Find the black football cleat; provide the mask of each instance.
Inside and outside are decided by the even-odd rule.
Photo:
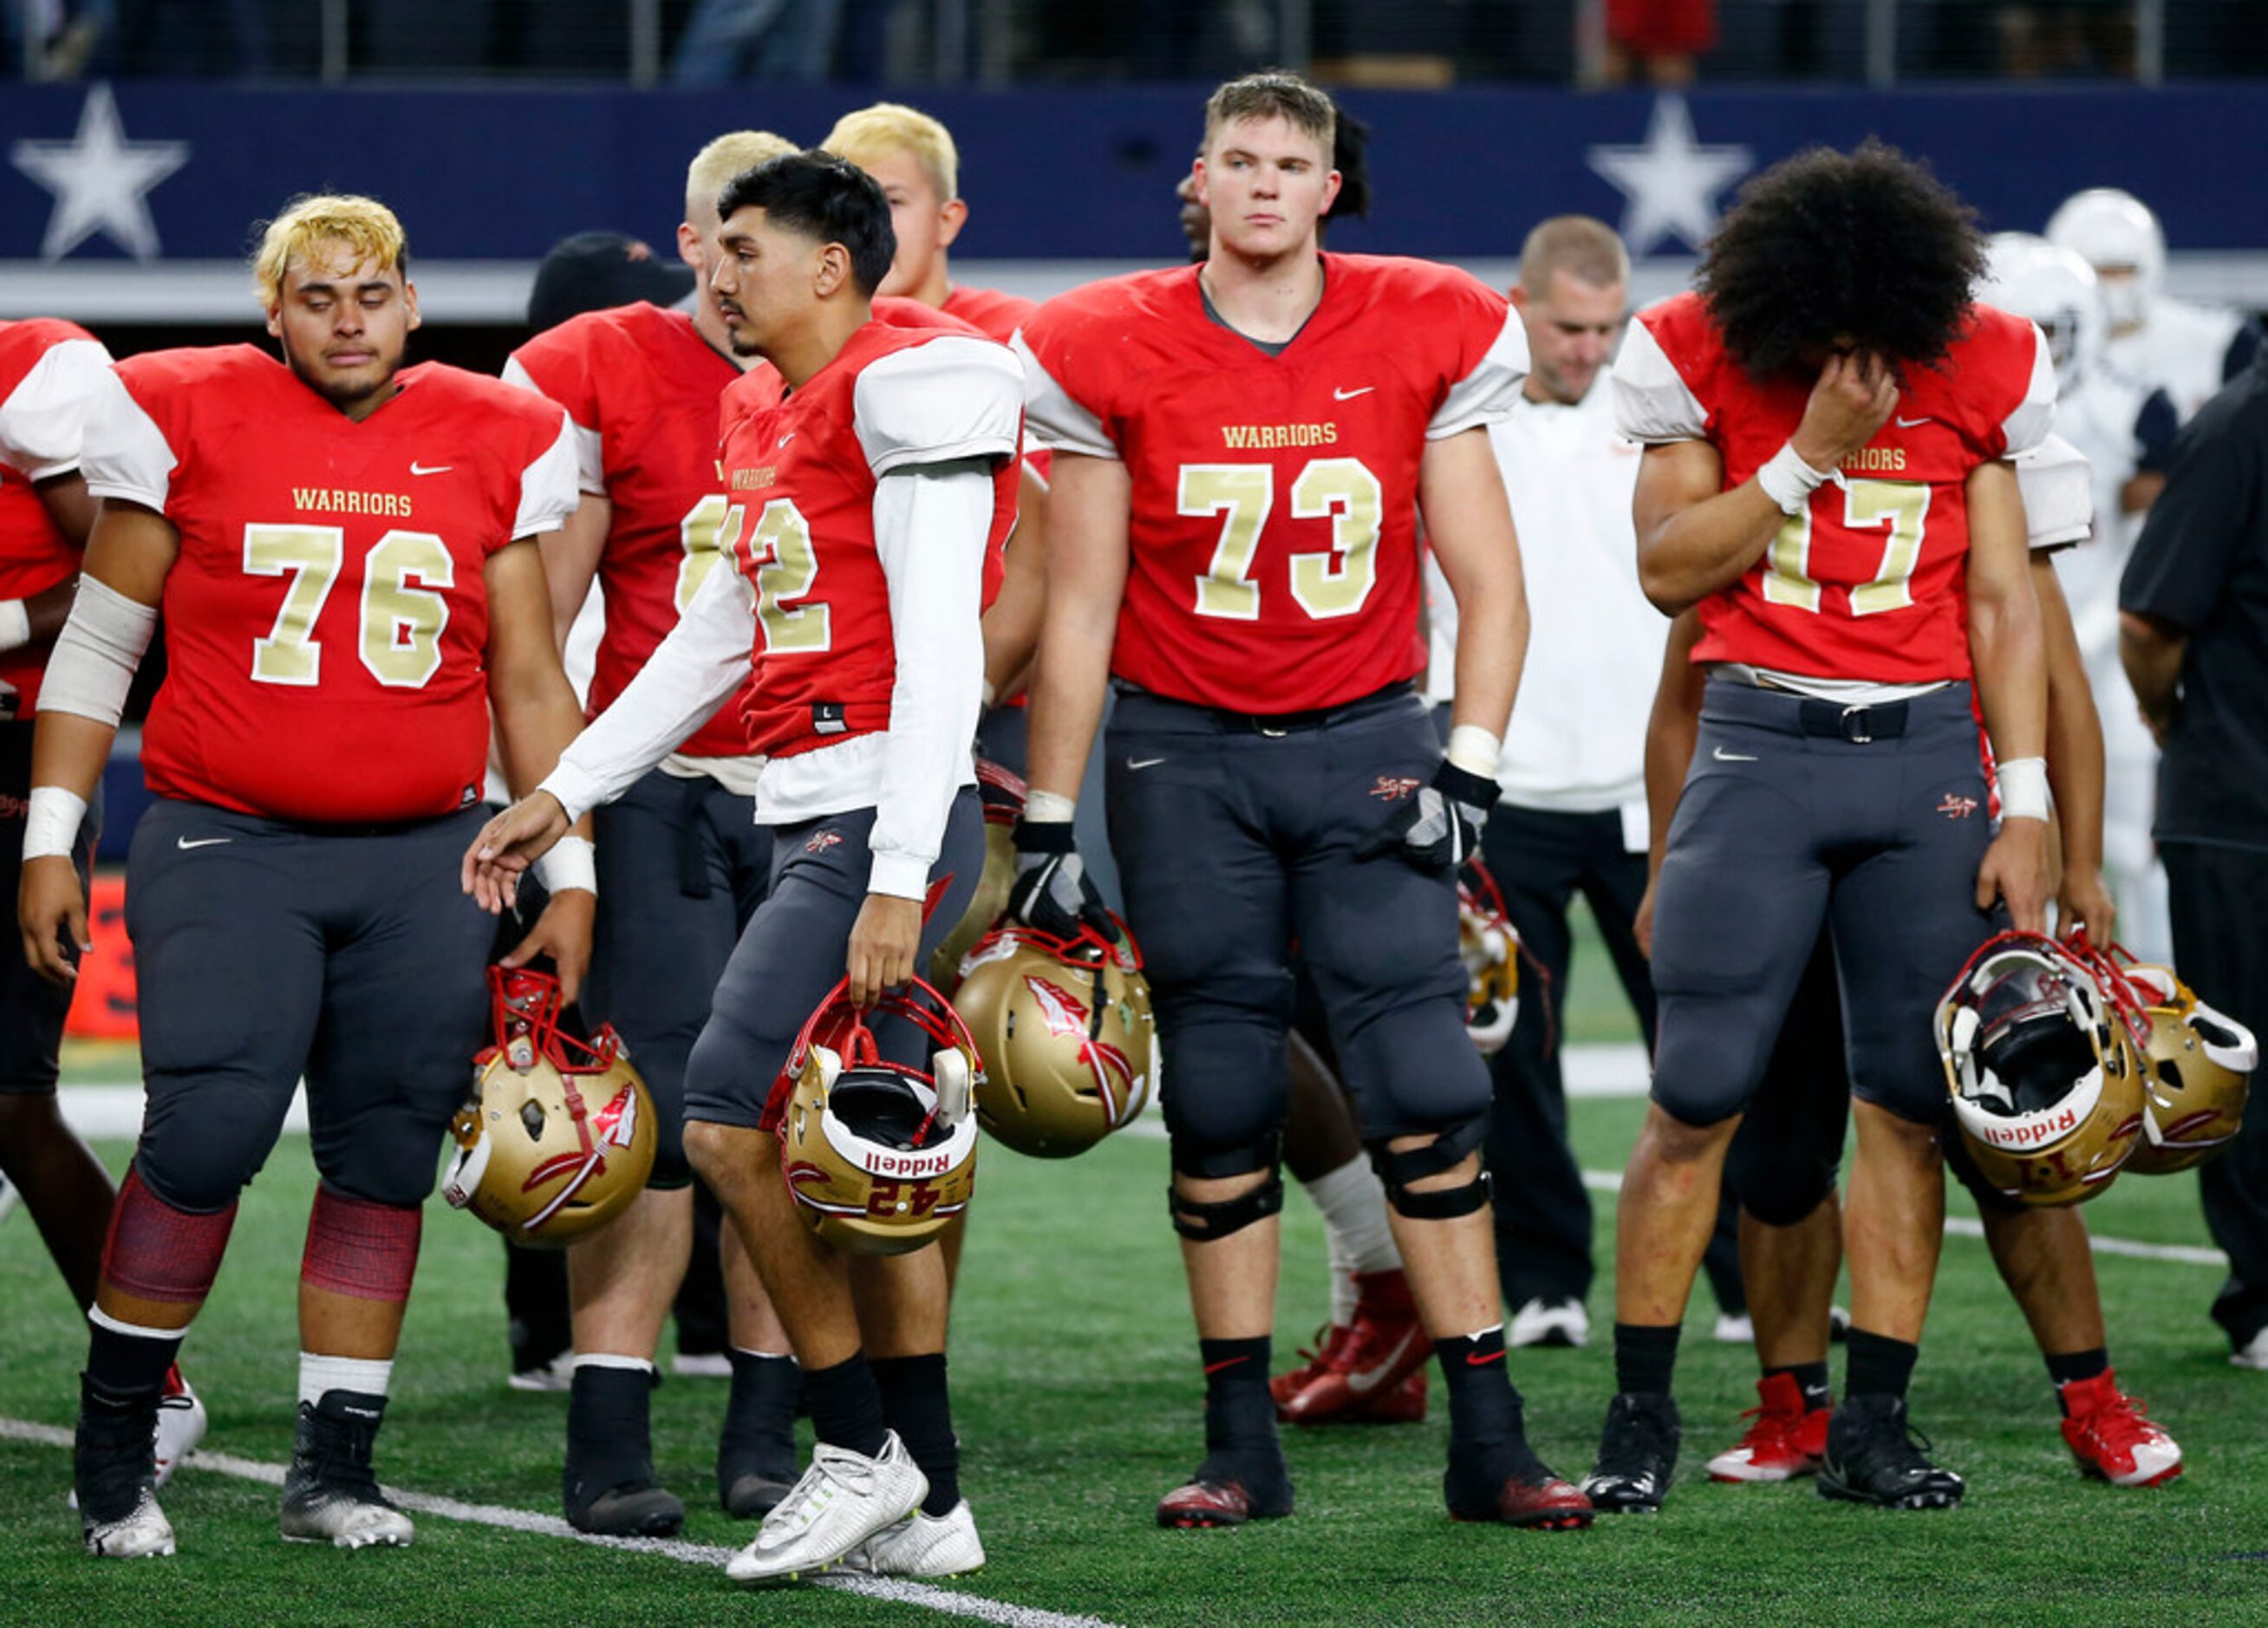
[[[1611,1514],[1651,1514],[1658,1511],[1669,1486],[1676,1462],[1682,1433],[1677,1406],[1670,1396],[1624,1393],[1613,1397],[1607,1411],[1595,1467],[1582,1486],[1597,1512]]]
[[[1954,1508],[1961,1503],[1966,1486],[1960,1475],[1933,1463],[1926,1455],[1932,1444],[1910,1425],[1904,1400],[1883,1395],[1847,1398],[1830,1418],[1825,1453],[1817,1476],[1820,1496],[1896,1509]]]

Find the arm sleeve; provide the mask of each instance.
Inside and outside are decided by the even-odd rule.
[[[63,340],[48,347],[0,408],[0,460],[35,482],[70,473],[81,466],[85,431],[90,412],[101,397],[110,372],[110,356],[100,343],[91,339]]]
[[[878,483],[873,510],[878,551],[887,586],[896,670],[872,836],[871,891],[909,899],[924,897],[954,793],[966,778],[981,707],[983,655],[980,621],[983,561],[994,513],[994,480],[983,463],[966,461],[917,468]]]
[[[180,461],[159,426],[129,390],[115,371],[111,371],[87,416],[81,467],[89,492],[98,497],[124,499],[164,513],[170,496],[171,475]]]
[[[560,415],[557,435],[522,473],[519,483],[519,498],[511,537],[515,540],[558,530],[580,502],[580,493],[576,476],[576,455],[572,424],[563,411]]]
[[[1440,439],[1506,418],[1514,408],[1530,366],[1524,327],[1517,312],[1509,311],[1479,359],[1465,376],[1452,384],[1428,424],[1425,434],[1428,440]]]
[[[2206,619],[2219,600],[2251,530],[2260,523],[2261,489],[2268,420],[2257,407],[2244,416],[2217,412],[2210,405],[2178,438],[2166,487],[2150,510],[2125,567],[2119,591],[2120,609],[2160,618],[2184,630],[2194,630]]]
[[[2169,393],[2162,388],[2153,391],[2144,401],[2137,415],[2133,429],[2133,439],[2137,456],[2136,471],[2163,474],[2168,467],[2180,427],[2179,411]]]
[[[523,362],[522,353],[515,352],[506,362],[501,374],[503,381],[541,394],[557,402],[566,411],[574,443],[577,476],[580,491],[594,495],[605,495],[602,435],[594,426],[597,416],[593,408],[585,404],[582,416],[578,416],[578,404],[563,398],[571,392],[554,393],[538,382]]]
[[[1019,452],[1022,415],[1022,373],[1012,353],[993,341],[948,334],[879,358],[860,371],[854,387],[853,426],[870,468],[878,478],[913,467],[971,459],[1010,459]]]
[[[2013,458],[2039,445],[2051,431],[2057,398],[2057,383],[2051,350],[2036,325],[2027,322],[2031,342],[2030,365],[2022,396],[1999,426],[2003,457]]]
[[[678,622],[622,695],[577,738],[538,789],[552,792],[571,820],[619,796],[710,718],[747,676],[755,635],[755,601],[748,586],[736,570],[711,570]]]
[[[1122,455],[1100,416],[1071,395],[1042,362],[1020,329],[1012,345],[1023,366],[1025,379],[1025,412],[1035,440],[1043,447],[1116,460]]]
[[[2083,454],[2069,442],[2052,433],[2033,450],[2013,459],[2027,519],[2029,546],[2035,549],[2050,549],[2085,541],[2093,531],[2094,499],[2091,468]]]
[[[1628,324],[1613,369],[1617,427],[1623,435],[1645,446],[1706,439],[1708,412],[1643,320],[1634,320]]]

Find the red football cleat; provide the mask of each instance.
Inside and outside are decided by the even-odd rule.
[[[2066,1416],[2061,1423],[2062,1433],[2083,1474],[2122,1486],[2158,1486],[2182,1473],[2183,1452],[2168,1433],[2146,1418],[2145,1404],[2118,1389],[2114,1371],[2108,1370],[2095,1378],[2066,1383],[2058,1390]]]
[[[1711,1480],[1726,1483],[1778,1482],[1816,1472],[1825,1451],[1831,1406],[1807,1410],[1800,1385],[1793,1375],[1784,1373],[1767,1376],[1757,1382],[1761,1405],[1742,1414],[1753,1421],[1738,1444],[1710,1459],[1706,1466]]]
[[[1292,1513],[1288,1488],[1278,1507],[1259,1501],[1242,1482],[1233,1480],[1209,1480],[1201,1477],[1174,1490],[1160,1500],[1156,1513],[1160,1526],[1171,1529],[1208,1529],[1237,1527],[1254,1520],[1278,1518]]]
[[[1588,1528],[1593,1522],[1595,1506],[1580,1489],[1537,1465],[1534,1474],[1508,1477],[1497,1490],[1492,1513],[1451,1506],[1451,1519],[1460,1521],[1494,1521],[1514,1527],[1539,1530],[1575,1530]]]
[[[1281,1418],[1307,1425],[1332,1422],[1402,1422],[1424,1416],[1425,1396],[1422,1381],[1412,1396],[1403,1388],[1412,1374],[1421,1374],[1432,1352],[1403,1273],[1397,1270],[1355,1276],[1359,1295],[1351,1324],[1333,1328],[1308,1366],[1270,1384]]]

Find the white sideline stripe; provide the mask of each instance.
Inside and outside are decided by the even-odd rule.
[[[2154,1244],[2126,1239],[2090,1234],[2090,1247],[2095,1254],[2204,1266],[2226,1271],[2230,1264],[2225,1252],[2207,1247]],[[1584,1171],[1581,1177],[1586,1189],[1600,1192],[1618,1192],[1623,1183],[1620,1172]],[[1962,1217],[1948,1217],[1944,1224],[1948,1234],[1981,1240],[1984,1235],[1981,1221]]]
[[[592,1546],[653,1555],[718,1570],[737,1551],[674,1539],[614,1537],[578,1532],[561,1518],[510,1507],[482,1505],[386,1487],[387,1495],[406,1510],[443,1519],[571,1541]],[[958,1593],[909,1580],[829,1573],[814,1580],[817,1584],[873,1598],[1014,1628],[1115,1628],[1101,1618],[1058,1613]],[[207,1471],[279,1487],[285,1477],[285,1467],[199,1449],[183,1462],[183,1470]],[[73,1433],[62,1427],[0,1418],[0,1438],[68,1449],[73,1445]]]

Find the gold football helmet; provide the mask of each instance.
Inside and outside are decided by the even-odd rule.
[[[1121,942],[1114,946],[1088,928],[1069,941],[1025,927],[1003,928],[979,941],[966,961],[955,1002],[986,1063],[976,1096],[977,1121],[994,1138],[1019,1153],[1042,1158],[1067,1158],[1083,1152],[1138,1116],[1156,1092],[1160,1058],[1146,981],[1132,939],[1121,923]]]
[[[1493,1054],[1507,1042],[1517,1019],[1520,941],[1505,909],[1500,890],[1484,865],[1477,858],[1469,861],[1458,885],[1460,953],[1470,979],[1466,1025],[1476,1049],[1484,1056]]]
[[[932,987],[949,997],[955,992],[964,957],[1005,911],[1015,876],[1016,857],[1011,833],[1024,808],[1027,789],[1023,780],[1000,765],[980,757],[976,765],[985,822],[985,855],[978,883],[968,906],[933,953],[928,978]]]
[[[2066,947],[2040,934],[2005,932],[1975,953],[1936,1008],[1934,1027],[1959,1133],[1981,1175],[2004,1195],[2029,1204],[2055,1206],[2080,1203],[2105,1189],[2139,1144],[2143,1118],[2143,1036],[2133,1014],[2120,1008],[2101,986],[2095,969]]]
[[[451,1122],[458,1148],[443,1184],[444,1197],[519,1244],[561,1248],[598,1230],[631,1204],[652,1175],[658,1135],[651,1097],[611,1028],[602,1028],[588,1043],[560,1031],[560,983],[549,973],[490,968],[497,1042],[478,1055],[472,1095]]]
[[[850,1254],[884,1256],[911,1252],[933,1240],[968,1206],[974,1187],[978,1137],[970,1100],[982,1072],[978,1051],[966,1028],[942,996],[917,976],[902,991],[885,993],[872,1013],[902,1056],[913,1042],[930,1053],[930,1071],[883,1057],[876,1034],[848,996],[848,979],[840,982],[806,1021],[774,1090],[783,1175],[802,1216],[821,1239]],[[909,1024],[919,1040],[909,1043],[902,1030]]]
[[[2250,1075],[2258,1064],[2259,1047],[2252,1031],[2199,999],[2169,966],[2134,963],[2115,945],[2107,954],[2097,954],[2114,977],[2124,981],[2146,1026],[2143,1046],[2144,1132],[2126,1168],[2140,1175],[2166,1174],[2191,1168],[2216,1157],[2238,1133],[2248,1097]]]

